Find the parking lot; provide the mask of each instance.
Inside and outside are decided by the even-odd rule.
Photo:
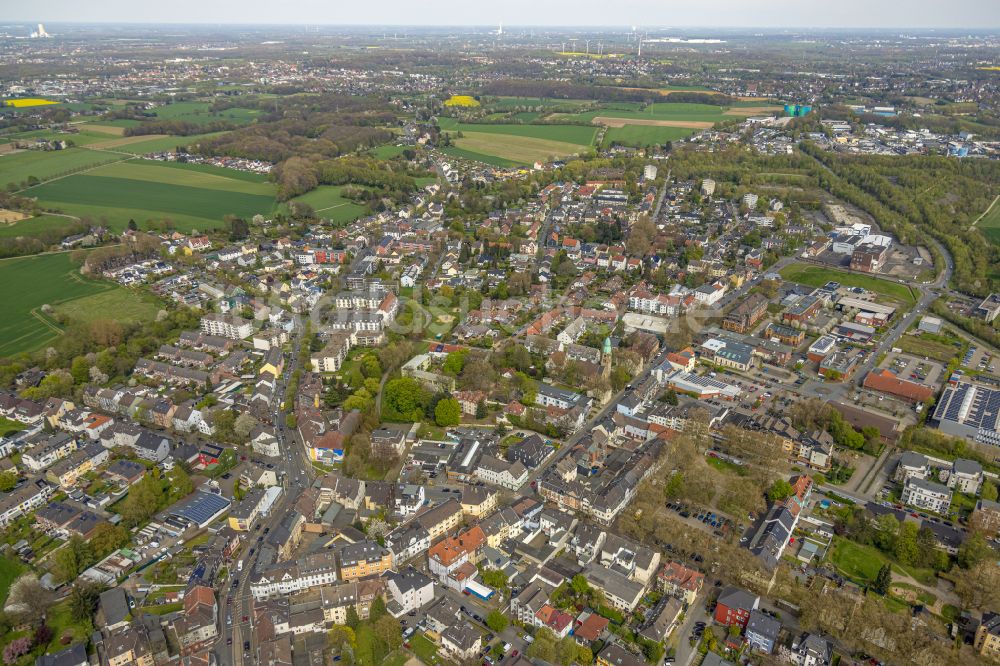
[[[937,386],[945,369],[941,363],[931,360],[927,360],[907,353],[889,352],[878,368],[887,368],[896,374],[899,378],[923,384],[929,386]]]
[[[677,519],[691,526],[708,532],[716,536],[724,537],[734,530],[740,530],[741,526],[732,519],[716,511],[708,509],[701,509],[685,503],[675,502],[670,502],[665,505],[674,512]]]

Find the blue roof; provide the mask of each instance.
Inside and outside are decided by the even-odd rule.
[[[171,511],[171,515],[179,517],[199,525],[204,525],[211,521],[215,516],[230,506],[230,501],[216,494],[198,490],[190,498],[178,505]]]

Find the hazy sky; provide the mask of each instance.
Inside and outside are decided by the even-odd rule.
[[[474,0],[372,0],[365,2],[349,0],[181,0],[158,1],[106,0],[83,2],[76,0],[1,0],[0,21],[56,22],[225,23],[355,24],[384,25],[520,25],[658,26],[795,27],[860,27],[983,28],[1000,27],[1000,0],[840,0],[784,2],[749,0],[509,0],[489,2]]]

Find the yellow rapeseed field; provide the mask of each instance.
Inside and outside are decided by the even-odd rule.
[[[19,98],[17,99],[11,99],[5,100],[4,105],[19,108],[54,104],[58,104],[58,102],[41,98]]]
[[[476,107],[480,106],[480,102],[473,97],[468,95],[452,95],[449,99],[444,102],[444,105],[448,107]]]

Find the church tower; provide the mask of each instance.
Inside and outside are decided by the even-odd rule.
[[[604,378],[608,378],[610,374],[612,358],[612,349],[610,337],[606,337],[603,343],[601,357],[602,375]]]

